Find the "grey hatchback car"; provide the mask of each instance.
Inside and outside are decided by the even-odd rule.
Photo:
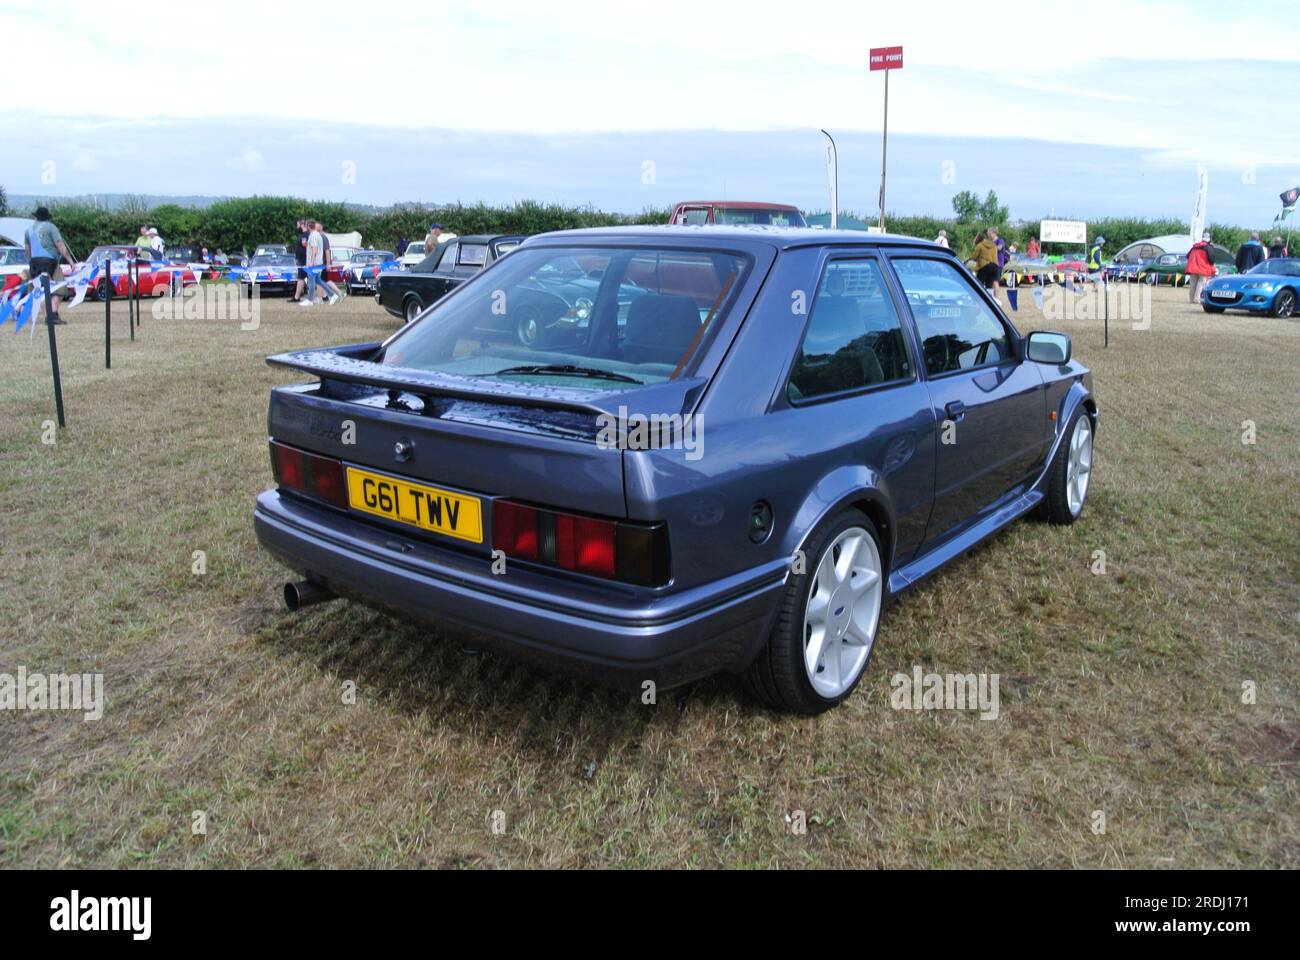
[[[426,622],[463,628],[515,652],[634,689],[677,684],[722,670],[740,674],[755,694],[776,708],[814,715],[843,701],[864,674],[887,601],[1024,514],[1070,524],[1080,515],[1088,491],[1098,413],[1088,369],[1073,359],[1067,335],[1042,331],[1022,336],[949,250],[911,238],[801,229],[654,227],[569,231],[531,238],[385,341],[274,356],[267,362],[312,375],[313,380],[272,390],[268,422],[275,487],[258,497],[253,523],[263,547],[302,577],[284,586],[290,609],[342,595]],[[530,304],[558,262],[585,275],[579,295],[556,299],[547,337],[527,345],[481,335],[519,304]]]

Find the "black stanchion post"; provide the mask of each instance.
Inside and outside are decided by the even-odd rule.
[[[127,282],[128,286],[127,295],[127,300],[130,334],[130,340],[135,341],[135,303],[132,294],[132,281],[133,265],[131,261],[128,261],[127,268]]]
[[[1108,349],[1109,341],[1109,303],[1108,288],[1104,273],[1101,281],[1102,285],[1104,306],[1104,347]]]
[[[142,329],[142,314],[140,306],[139,289],[139,261],[135,262],[135,281],[133,285],[132,295],[135,307],[136,326]]]
[[[106,254],[104,262],[105,278],[105,369],[111,369],[111,306],[113,290],[111,267],[111,261]]]
[[[45,308],[45,320],[48,332],[54,390],[58,423],[61,428],[65,426],[65,419],[55,330],[55,326],[52,320],[54,315],[50,285],[50,278],[48,274],[42,274],[42,280]]]

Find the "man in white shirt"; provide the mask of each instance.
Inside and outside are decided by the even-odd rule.
[[[165,243],[159,234],[157,228],[149,228],[149,238],[150,248],[156,252],[161,256],[165,253]]]
[[[316,295],[316,290],[324,260],[324,239],[322,233],[313,229],[307,233],[306,256],[305,264],[307,289],[304,297],[300,302],[300,306],[307,307],[312,306]]]

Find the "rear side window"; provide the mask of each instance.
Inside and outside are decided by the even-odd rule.
[[[872,259],[831,261],[826,265],[815,297],[806,330],[786,392],[793,402],[912,378],[912,373],[899,317],[883,285],[878,261]]]
[[[488,249],[486,244],[461,243],[457,261],[458,266],[481,267],[485,265],[487,261]]]
[[[942,260],[898,258],[893,263],[910,304],[921,340],[924,362],[928,373],[934,375],[1000,363],[1013,357],[1006,327],[975,291],[967,274],[954,263]]]

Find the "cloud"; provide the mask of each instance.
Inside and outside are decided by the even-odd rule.
[[[263,170],[265,166],[265,159],[261,151],[254,148],[248,148],[239,155],[226,161],[226,165],[229,169],[246,172],[257,172]]]

